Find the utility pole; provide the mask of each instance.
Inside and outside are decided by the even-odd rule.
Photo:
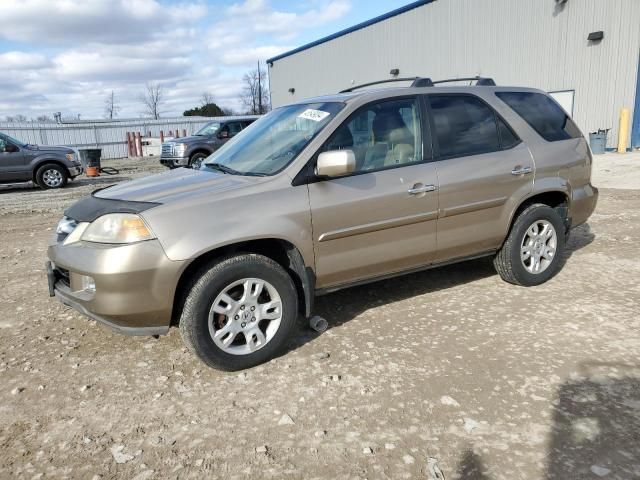
[[[263,112],[262,111],[262,97],[261,80],[260,63],[258,60],[258,113],[260,116]]]

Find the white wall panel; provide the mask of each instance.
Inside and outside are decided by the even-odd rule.
[[[568,0],[564,8],[559,8],[555,0],[437,0],[430,3],[275,61],[269,70],[273,106],[277,106],[314,96],[337,92],[352,85],[387,78],[392,68],[400,68],[400,76],[427,76],[435,79],[478,75],[492,76],[498,84],[533,87],[548,91],[575,90],[574,117],[585,133],[601,128],[612,128],[609,145],[616,144],[619,112],[622,107],[633,108],[640,51],[640,0]],[[599,30],[604,31],[604,40],[593,44],[587,41],[588,33]],[[295,88],[295,94],[289,94],[289,88]]]

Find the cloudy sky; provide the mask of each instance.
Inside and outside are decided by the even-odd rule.
[[[22,114],[30,118],[61,111],[66,117],[81,114],[83,119],[104,117],[105,98],[113,89],[121,109],[119,117],[139,117],[144,110],[138,99],[146,83],[158,82],[164,86],[166,99],[163,109],[164,116],[181,115],[184,110],[197,106],[199,97],[206,91],[213,93],[219,105],[237,109],[242,75],[270,57],[404,5],[408,0],[152,0],[0,0],[0,119],[10,115]]]

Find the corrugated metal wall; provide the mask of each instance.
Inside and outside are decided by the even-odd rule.
[[[102,148],[102,158],[122,158],[128,156],[126,137],[126,132],[139,132],[145,137],[150,131],[152,137],[159,137],[161,129],[167,137],[169,132],[178,130],[181,137],[184,129],[190,136],[211,120],[230,119],[235,117],[220,117],[216,118],[196,117],[178,117],[156,120],[135,120],[111,122],[64,124],[27,122],[23,123],[5,122],[0,122],[0,132],[5,133],[26,143],[52,146],[56,145],[77,148]]]
[[[540,88],[547,91],[575,90],[574,117],[585,133],[601,128],[612,128],[609,145],[616,145],[620,108],[625,107],[634,108],[640,46],[640,0],[568,0],[562,9],[555,0],[437,0],[407,12],[290,56],[275,61],[270,68],[270,83],[273,105],[278,106],[308,97],[336,92],[352,85],[387,78],[391,68],[400,68],[400,76],[428,76],[434,79],[478,75],[492,76],[500,85],[514,85]],[[593,44],[587,41],[588,33],[603,30],[605,40]],[[294,96],[287,91],[295,87]]]

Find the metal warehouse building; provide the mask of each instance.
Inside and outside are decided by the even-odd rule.
[[[391,71],[397,69],[400,77],[426,76],[436,80],[480,75],[493,78],[497,84],[533,87],[549,91],[573,117],[585,133],[611,128],[608,147],[617,146],[620,112],[623,107],[631,108],[632,132],[629,144],[640,148],[640,0],[421,0],[268,60],[273,107],[310,97],[336,92],[351,86],[392,77]]]

